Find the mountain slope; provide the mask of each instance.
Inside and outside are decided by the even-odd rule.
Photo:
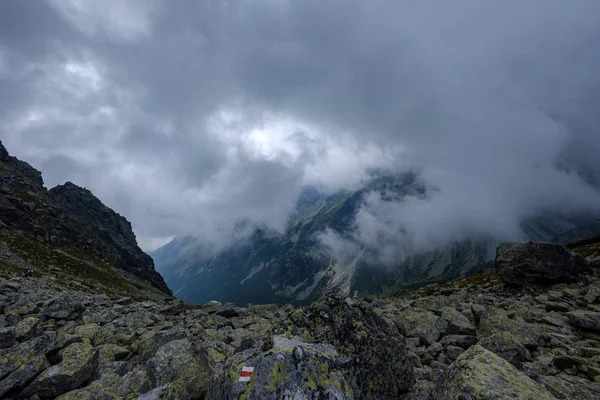
[[[308,187],[300,196],[296,210],[292,213],[286,231],[281,234],[258,229],[248,238],[215,254],[206,250],[202,243],[192,237],[177,238],[151,254],[159,271],[177,296],[190,302],[203,303],[210,300],[231,301],[238,304],[271,302],[282,303],[309,303],[324,293],[332,290],[346,294],[392,292],[414,288],[471,274],[489,266],[499,241],[490,237],[474,238],[422,253],[394,257],[394,264],[380,262],[376,249],[366,249],[353,238],[355,218],[367,195],[374,192],[384,201],[400,201],[407,196],[426,197],[432,189],[423,184],[414,173],[392,175],[379,173],[373,174],[373,179],[357,190],[326,195]],[[567,231],[574,229],[577,222],[546,213],[534,218],[530,218],[522,222],[523,240],[549,241]],[[327,232],[332,234],[346,247],[344,256],[335,256],[320,238]]]
[[[131,225],[126,219],[104,205],[90,191],[68,182],[49,190],[44,187],[41,173],[26,163],[10,156],[0,141],[0,261],[4,268],[34,268],[37,274],[53,273],[69,278],[78,277],[80,282],[87,283],[92,287],[103,285],[104,291],[125,293],[129,291],[143,295],[145,291],[160,293],[165,297],[172,294],[160,274],[155,271],[153,260],[138,247]]]

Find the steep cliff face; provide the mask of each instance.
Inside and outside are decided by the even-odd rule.
[[[55,264],[65,264],[56,256],[60,253],[63,258],[83,260],[82,265],[92,264],[107,269],[107,274],[126,273],[128,278],[133,278],[146,282],[167,295],[172,295],[160,274],[155,271],[153,260],[138,247],[131,225],[126,219],[106,206],[88,190],[67,182],[48,191],[43,185],[41,173],[28,164],[10,155],[0,142],[0,241],[7,252],[16,253],[35,265],[36,258],[41,261],[40,257],[47,255],[46,259],[55,261]],[[85,276],[82,266],[78,272]]]

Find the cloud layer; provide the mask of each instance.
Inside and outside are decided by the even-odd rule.
[[[46,2],[2,2],[0,12],[0,137],[10,151],[42,170],[48,187],[69,180],[87,187],[131,221],[144,248],[149,249],[174,236],[192,233],[214,241],[225,241],[236,221],[246,219],[281,229],[300,189],[307,184],[318,184],[330,189],[352,186],[363,178],[365,167],[419,168],[425,181],[440,190],[428,200],[413,199],[405,204],[384,204],[372,197],[358,219],[384,222],[377,229],[401,226],[412,232],[416,243],[437,243],[478,233],[514,237],[521,219],[551,208],[574,212],[596,209],[600,204],[598,191],[591,186],[600,167],[597,155],[600,148],[600,52],[596,50],[600,35],[600,3],[594,0],[471,1],[435,2],[334,0],[181,1],[117,1],[53,0]]]

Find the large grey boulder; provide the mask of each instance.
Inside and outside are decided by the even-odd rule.
[[[587,329],[593,331],[600,332],[600,312],[586,311],[574,311],[566,314],[571,324],[579,328]]]
[[[219,364],[208,395],[212,399],[230,399],[244,392],[250,398],[273,399],[288,398],[328,398],[332,399],[361,398],[397,398],[408,391],[415,383],[414,367],[409,359],[404,338],[395,326],[376,314],[366,303],[341,299],[337,297],[327,296],[307,308],[296,310],[274,329],[273,339],[264,343],[261,349],[254,348],[227,358],[225,362]],[[242,366],[254,366],[256,377],[245,386],[238,384],[237,380]]]
[[[85,311],[85,307],[81,303],[81,299],[75,296],[68,295],[64,295],[51,300],[44,311],[45,316],[47,317],[56,319],[73,320],[80,316]]]
[[[65,335],[52,332],[38,337],[29,341],[24,342],[7,349],[0,350],[0,380],[21,366],[26,364],[40,355],[45,355],[58,350],[65,345]]]
[[[185,338],[186,334],[184,330],[180,328],[175,328],[167,331],[151,331],[144,334],[140,339],[138,346],[138,350],[139,356],[144,362],[152,357],[161,346],[171,341]]]
[[[513,285],[546,284],[573,280],[579,274],[590,267],[585,258],[562,245],[538,242],[514,243],[503,243],[497,247],[495,263],[497,273],[505,282]]]
[[[174,388],[178,388],[179,398],[204,398],[206,393],[211,372],[207,362],[202,363],[197,355],[196,357],[192,344],[186,339],[182,339],[169,342],[160,347],[154,356],[147,363],[147,367],[148,375],[154,386],[158,387],[170,384]]]
[[[10,375],[0,382],[0,399],[8,392],[22,387],[37,375],[50,366],[50,365],[47,359],[43,354],[37,357],[24,364],[12,372]]]
[[[98,365],[98,350],[93,348],[90,344],[84,343],[76,343],[69,346],[60,352],[62,358],[62,362],[52,366],[43,372],[20,394],[25,397],[36,394],[42,398],[55,397],[79,387],[89,380]]]
[[[441,311],[441,317],[448,322],[448,326],[447,333],[455,335],[476,335],[476,329],[467,318],[461,313],[454,309],[450,307],[443,307]]]
[[[256,348],[236,354],[217,366],[211,382],[207,398],[215,400],[246,398],[250,399],[273,400],[292,398],[305,399],[337,399],[341,400],[361,398],[353,392],[351,375],[346,372],[348,360],[340,356],[335,347],[329,344],[319,344],[309,343],[295,337],[288,338],[276,335],[273,339],[273,347],[266,352]],[[250,367],[254,369],[248,382],[238,381],[243,367]]]
[[[408,337],[417,337],[422,345],[430,345],[437,341],[440,337],[448,328],[448,323],[444,319],[430,311],[422,310],[407,310],[394,315],[394,322],[402,326]]]
[[[458,399],[473,400],[492,400],[511,399],[534,400],[555,400],[553,396],[541,386],[516,368],[507,361],[478,345],[474,345],[457,358],[437,384],[437,400],[454,400]]]

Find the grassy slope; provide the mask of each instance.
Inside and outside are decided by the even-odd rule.
[[[137,299],[150,298],[164,298],[168,296],[148,284],[130,275],[125,277],[123,273],[115,269],[106,261],[94,259],[73,246],[50,246],[35,240],[24,237],[14,232],[0,231],[0,243],[27,262],[34,266],[36,276],[45,276],[54,278],[57,284],[66,289],[109,295],[126,295]],[[28,267],[12,262],[0,262],[0,276],[7,278],[22,274]]]

